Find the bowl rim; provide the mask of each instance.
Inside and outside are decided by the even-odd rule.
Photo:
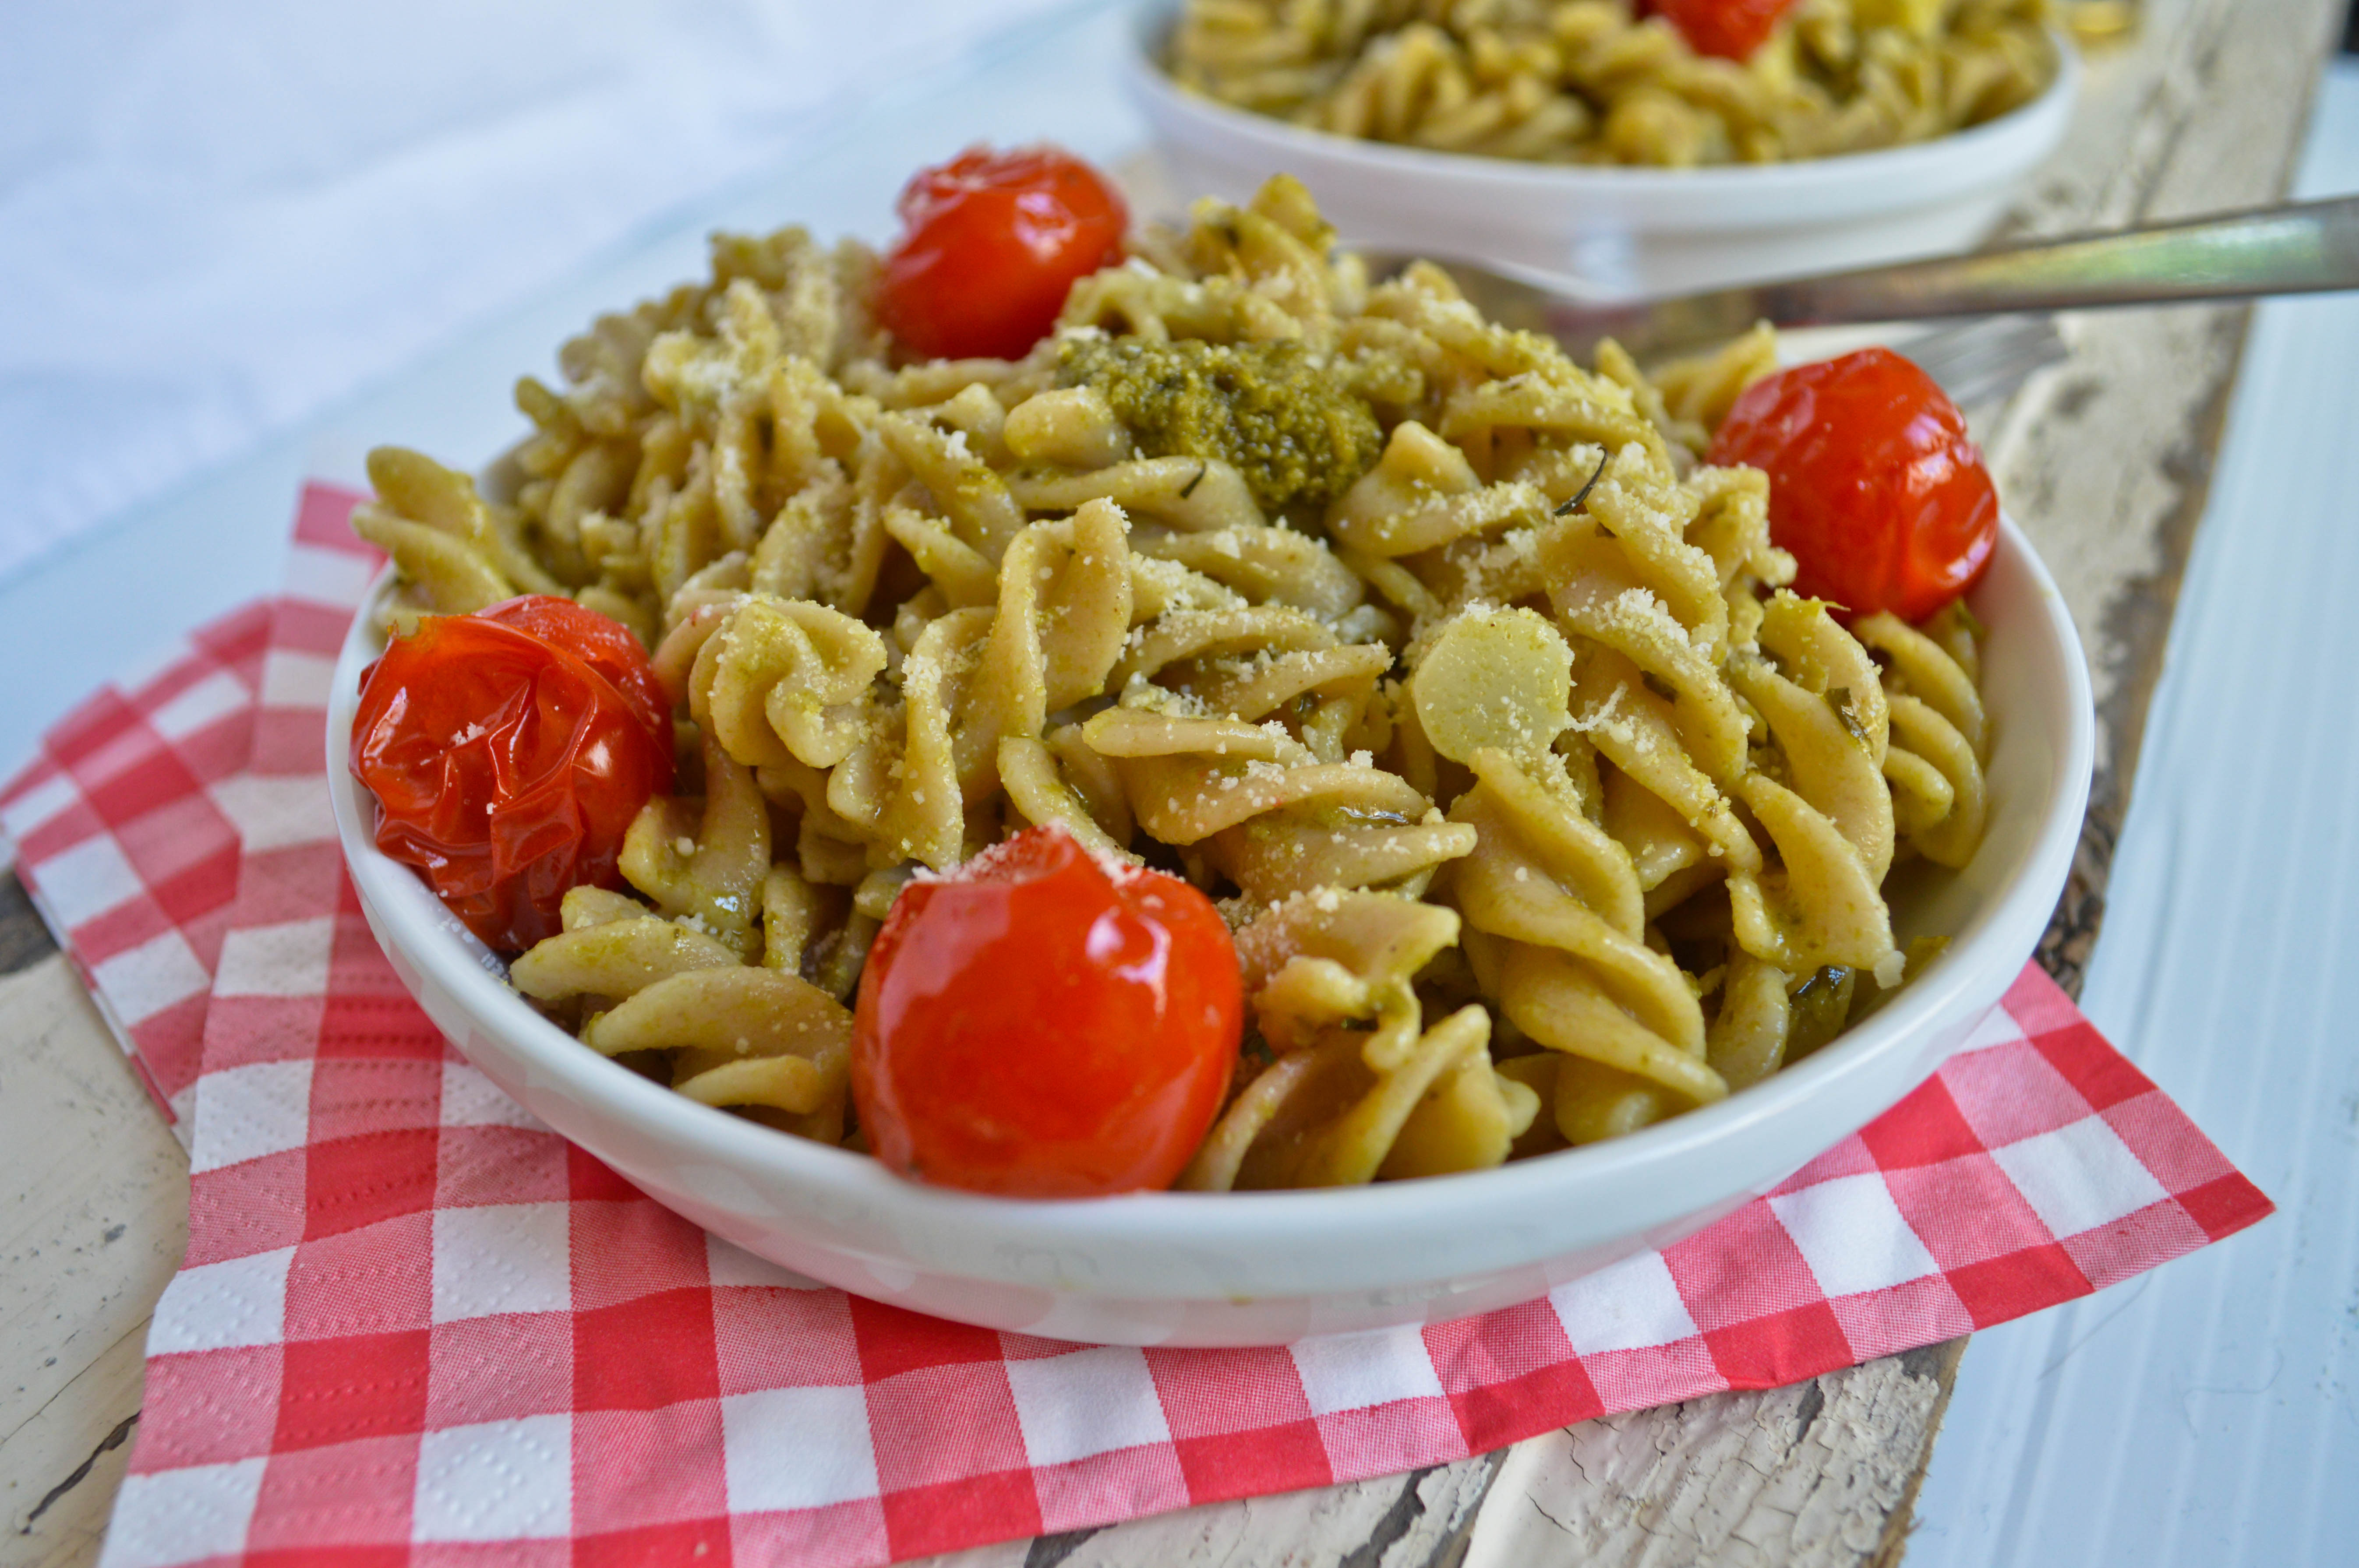
[[[1309,1236],[1395,1245],[1421,1223],[1547,1213],[1546,1200],[1610,1173],[1625,1181],[1650,1169],[1672,1172],[1747,1130],[1785,1118],[1839,1079],[1873,1072],[1880,1059],[1932,1029],[1985,979],[1998,946],[2028,916],[2043,924],[2080,836],[2094,752],[2094,717],[2085,657],[2059,588],[2013,519],[2002,512],[1999,559],[2026,573],[2034,614],[2025,634],[2046,638],[2064,676],[2064,688],[2025,714],[2025,725],[2063,731],[2055,769],[2012,877],[1979,903],[1946,949],[1891,1002],[1810,1057],[1723,1101],[1612,1140],[1484,1170],[1356,1187],[1218,1194],[1152,1192],[1089,1199],[1042,1200],[984,1195],[904,1180],[869,1155],[803,1140],[687,1098],[594,1052],[535,1011],[505,982],[506,966],[463,929],[410,870],[375,849],[373,804],[345,766],[360,675],[381,643],[373,612],[393,580],[389,564],[373,584],[338,654],[325,737],[330,791],[341,851],[367,905],[387,922],[386,940],[463,1009],[474,1029],[496,1034],[534,1073],[594,1113],[639,1124],[642,1133],[709,1152],[711,1160],[830,1201],[859,1204],[882,1226],[957,1224],[987,1229],[1016,1245],[1070,1249],[1144,1244],[1212,1251],[1278,1244]],[[2029,951],[2006,958],[2017,968]]]
[[[1162,43],[1176,16],[1173,3],[1142,5],[1117,68],[1158,129],[1161,114],[1195,119],[1234,140],[1260,142],[1274,148],[1275,168],[1314,161],[1328,168],[1356,163],[1372,172],[1488,188],[1499,196],[1566,194],[1687,201],[1741,196],[1756,199],[1820,193],[1875,179],[1909,193],[1906,205],[1933,204],[1966,190],[2008,180],[2060,138],[2081,89],[2083,66],[2077,49],[2060,27],[2048,27],[2059,68],[2038,95],[1993,120],[1919,142],[1764,164],[1726,164],[1679,168],[1648,166],[1550,164],[1378,142],[1307,127],[1202,96],[1180,86],[1161,66]],[[2023,143],[2019,159],[1991,156]]]

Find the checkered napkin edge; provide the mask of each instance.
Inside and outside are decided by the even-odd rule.
[[[266,846],[328,826],[326,799],[303,773],[249,770],[255,725],[318,708],[333,664],[282,657],[266,672],[265,654],[281,611],[346,622],[377,564],[345,526],[356,494],[316,483],[305,488],[290,545],[282,595],[245,606],[202,627],[152,665],[93,693],[48,732],[35,758],[0,794],[0,867],[9,862],[179,1141],[187,1146],[205,1020],[237,885],[242,846]]]
[[[1474,1454],[1569,1422],[1730,1389],[1772,1387],[2015,1317],[2127,1277],[2257,1221],[2269,1203],[2033,968],[1962,1052],[1907,1101],[1773,1191],[1703,1232],[1515,1308],[1453,1323],[1227,1351],[1086,1347],[952,1325],[812,1284],[706,1236],[532,1119],[451,1050],[404,994],[367,933],[338,856],[321,787],[327,671],[372,562],[341,530],[349,494],[307,492],[287,594],[209,631],[169,669],[88,704],[0,803],[25,874],[163,1098],[193,1130],[190,1255],[156,1310],[140,1433],[106,1546],[106,1563],[876,1563],[1219,1500],[1391,1473]],[[174,933],[212,980],[171,995],[120,959]],[[222,766],[240,723],[223,676],[249,694],[244,769]],[[163,851],[172,823],[199,825],[179,860]],[[216,866],[223,828],[243,849],[231,873]]]

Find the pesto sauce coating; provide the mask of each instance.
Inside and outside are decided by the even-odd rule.
[[[1077,339],[1060,347],[1060,380],[1064,385],[1091,385],[1103,396],[1147,456],[1186,456],[1225,460],[1241,472],[1259,506],[1273,515],[1298,503],[1325,506],[1375,462],[1383,435],[1368,403],[1342,385],[1333,369],[1295,341],[1222,345],[1196,340],[1172,341]]]

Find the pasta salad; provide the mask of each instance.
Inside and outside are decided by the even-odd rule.
[[[1915,368],[1880,350],[1780,373],[1768,330],[1647,375],[1611,343],[1584,369],[1551,341],[1487,323],[1431,265],[1375,281],[1285,176],[1244,207],[1202,201],[1186,229],[1121,235],[1120,198],[1042,151],[966,157],[914,182],[896,249],[717,234],[711,278],[601,320],[561,350],[564,386],[518,383],[532,427],[495,495],[420,454],[380,448],[355,527],[398,568],[387,654],[365,676],[352,765],[379,800],[378,838],[510,962],[513,986],[584,1044],[690,1097],[801,1136],[869,1151],[917,1178],[1026,1195],[1339,1184],[1475,1169],[1620,1134],[1723,1098],[1821,1046],[1908,977],[1884,891],[1897,864],[1965,865],[1982,835],[1988,733],[1977,690],[1979,630],[1962,600],[1994,547],[1996,501],[1955,411]],[[1004,319],[927,302],[960,273],[902,264],[938,243],[977,270],[1068,274],[996,290]],[[883,319],[938,339],[917,359]],[[1012,358],[960,353],[1030,331]]]
[[[2059,69],[2044,0],[1186,0],[1169,44],[1168,70],[1180,86],[1223,103],[1327,133],[1455,153],[1548,162],[1683,167],[1821,157],[1930,139],[1995,118],[2033,100]]]

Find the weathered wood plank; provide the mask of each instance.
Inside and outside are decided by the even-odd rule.
[[[8,1149],[6,1206],[0,1213],[0,1341],[8,1357],[0,1366],[0,1437],[11,1433],[147,1314],[184,1250],[187,1223],[187,1159],[167,1130],[61,955],[0,982],[0,1013],[11,1048],[0,1056],[0,1146]]]
[[[1946,1395],[1945,1346],[1935,1346],[1766,1394],[1714,1396],[1669,1409],[1585,1422],[1511,1450],[1476,1520],[1463,1568],[1498,1568],[1551,1562],[1721,1564],[1744,1568],[1794,1563],[1856,1563],[1872,1557],[1884,1543],[1887,1521],[1913,1493],[1917,1469],[1909,1441],[1929,1439]]]
[[[0,1444],[0,1498],[5,1498],[8,1532],[0,1538],[0,1568],[77,1568],[96,1560],[115,1494],[125,1470],[141,1404],[147,1320],[141,1320]]]
[[[0,983],[0,1150],[6,1150],[5,1205],[0,1205],[0,1501],[8,1521],[0,1541],[0,1568],[90,1562],[127,1450],[107,1442],[137,1407],[147,1318],[186,1248],[188,1164],[63,957],[55,954]]]
[[[1419,1568],[1449,1563],[1504,1455],[1493,1454],[1365,1482],[1199,1507],[1101,1529],[1012,1542],[923,1560],[925,1568],[1127,1568],[1136,1563],[1160,1568],[1217,1568],[1228,1564],[1282,1565],[1286,1568]]]
[[[2223,434],[2249,312],[2245,306],[2084,313],[2063,319],[2073,360],[2032,384],[2006,412],[1986,447],[2000,486],[2055,573],[2088,649],[2100,720],[2100,753],[2087,824],[2071,883],[2040,953],[2044,963],[2074,992],[2102,922],[2106,880],[2177,597]],[[2267,203],[2286,191],[2318,76],[2342,10],[2338,0],[2148,0],[2134,47],[2097,56],[2069,146],[2044,172],[2016,214],[2017,232],[2043,234],[2164,220]]]

